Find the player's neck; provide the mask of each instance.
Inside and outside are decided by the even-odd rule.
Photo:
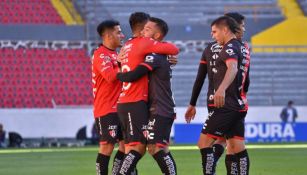
[[[137,30],[133,32],[133,37],[141,37],[142,36],[141,31],[143,30]]]
[[[231,40],[236,38],[236,36],[234,35],[228,35],[227,37],[226,35],[224,42],[224,46],[226,44]]]
[[[109,49],[110,50],[116,50],[116,46],[114,46],[111,42],[105,41],[103,42],[103,46]]]

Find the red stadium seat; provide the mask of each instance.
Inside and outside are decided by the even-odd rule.
[[[14,107],[41,108],[52,107],[51,99],[54,98],[57,105],[87,105],[91,104],[92,94],[91,95],[90,61],[81,61],[89,59],[86,55],[86,50],[62,50],[32,49],[19,49],[15,50],[11,49],[1,49],[2,58],[1,63],[1,69],[0,69],[4,79],[0,81],[1,89],[5,91],[5,94],[0,94],[1,96],[2,102],[0,102],[1,107],[10,108]],[[82,57],[76,57],[71,60],[63,55],[72,55],[76,52],[80,52],[83,51],[84,53]],[[10,101],[11,98],[15,99],[14,101]],[[82,69],[85,67],[90,67],[87,69]],[[19,67],[22,63],[23,67]]]
[[[45,1],[39,0],[41,1],[33,0],[29,1],[21,0],[15,1],[17,0],[11,0],[9,1],[4,2],[6,3],[1,3],[0,16],[0,22],[6,24],[12,23],[19,24],[26,24],[30,23],[35,24],[41,23],[54,24],[64,24],[63,20],[61,18],[58,14],[57,12],[52,5],[50,1]],[[53,15],[49,15],[47,18],[47,14],[51,14]]]

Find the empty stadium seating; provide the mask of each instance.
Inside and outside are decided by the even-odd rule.
[[[307,16],[307,0],[298,0],[298,2],[300,6],[304,12],[305,16]]]
[[[192,0],[188,1],[180,0],[166,0],[162,1],[144,0],[131,0],[127,1],[121,0],[103,0],[85,1],[79,0],[74,2],[80,12],[87,21],[90,28],[90,39],[96,39],[97,35],[95,32],[95,28],[100,21],[110,18],[116,19],[120,21],[124,32],[129,33],[130,31],[128,23],[128,19],[130,14],[136,11],[141,11],[149,13],[153,16],[162,18],[170,25],[170,31],[166,39],[175,40],[199,39],[206,40],[210,39],[210,21],[227,12],[236,11],[244,14],[247,18],[247,31],[246,35],[247,41],[253,35],[283,20],[284,18],[279,7],[278,8],[276,0],[270,0],[266,1],[262,0],[250,0],[246,1],[242,0],[218,0],[212,1]]]
[[[4,0],[0,1],[0,23],[7,24],[64,24],[63,20],[61,18],[53,7],[49,0],[42,0],[38,1],[32,0]]]
[[[82,49],[60,49],[56,50],[46,49],[24,49],[20,48],[16,50],[9,48],[2,48],[0,52],[0,78],[0,108],[31,108],[35,107],[40,108],[68,105],[91,105],[92,101],[91,84],[91,69],[90,60],[86,54],[86,50]]]

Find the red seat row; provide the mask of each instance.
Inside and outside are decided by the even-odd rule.
[[[11,23],[16,24],[41,24],[39,23],[48,24],[64,24],[63,20],[57,12],[52,5],[50,1],[42,0],[38,1],[20,0],[16,1],[12,0],[8,1],[4,1],[2,0],[0,3],[0,23],[9,24]]]
[[[9,49],[0,49],[1,62],[0,67],[0,108],[16,108],[20,107],[33,108],[45,108],[52,107],[51,101],[55,102],[56,105],[92,105],[92,94],[91,67],[90,58],[86,54],[86,49],[70,49],[50,50],[46,51],[46,49],[19,49],[15,50]],[[15,53],[23,53],[25,52],[31,55],[31,57],[23,57],[7,56],[10,55],[15,55]],[[38,57],[42,53],[47,55],[44,57]],[[71,55],[75,55],[76,52],[79,56],[69,57]],[[61,54],[61,57],[53,58]]]

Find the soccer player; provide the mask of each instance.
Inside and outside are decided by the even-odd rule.
[[[200,92],[207,74],[208,74],[209,83],[207,97],[207,102],[208,114],[213,110],[213,96],[214,94],[212,84],[212,77],[215,63],[219,53],[221,51],[222,47],[217,44],[217,42],[213,42],[208,44],[208,45],[203,53],[200,63],[197,76],[194,84],[191,98],[190,103],[185,115],[187,121],[190,122],[195,116],[196,112],[195,105]],[[238,13],[228,13],[224,15],[232,18],[240,25],[241,31],[236,33],[236,37],[240,40],[242,40],[243,35],[245,31],[245,25],[244,21],[245,17]],[[231,175],[231,172],[236,172],[238,168],[237,168],[235,159],[231,149],[227,149],[227,153],[226,157],[225,162],[227,169],[227,173]],[[224,138],[219,140],[216,140],[213,146],[215,161],[217,162],[220,157],[224,151],[224,146],[225,148],[226,142]],[[243,93],[242,91],[244,99],[248,90],[249,84],[249,68],[245,79]],[[245,59],[249,62],[250,59],[249,52],[248,53]],[[245,46],[247,51],[249,51],[248,43],[243,43]],[[199,140],[199,144],[203,142],[202,140]],[[246,104],[247,106],[247,101]]]
[[[168,148],[170,136],[171,128],[175,118],[176,113],[175,110],[175,105],[172,94],[171,84],[172,70],[167,55],[155,54],[153,53],[146,56],[145,61],[132,71],[125,73],[116,74],[118,79],[124,82],[132,82],[136,81],[149,73],[149,99],[148,103],[150,115],[148,125],[148,151],[154,158],[158,164],[163,174],[170,175],[176,175],[177,173],[176,164]],[[166,22],[158,18],[151,17],[144,27],[143,34],[146,37],[150,37],[161,42],[168,32],[168,26]]]
[[[214,156],[212,146],[215,140],[226,136],[227,140],[228,149],[232,149],[235,154],[236,161],[238,164],[240,174],[248,173],[249,165],[248,155],[244,145],[244,120],[247,109],[246,101],[244,95],[243,89],[249,66],[249,62],[246,57],[248,52],[239,40],[235,39],[236,37],[234,33],[238,33],[239,27],[233,19],[224,16],[219,18],[212,23],[212,34],[218,45],[222,46],[221,50],[217,54],[213,53],[213,61],[207,64],[213,65],[212,70],[212,78],[210,81],[210,75],[208,71],[209,79],[209,87],[212,80],[211,86],[212,86],[214,95],[209,95],[209,100],[208,104],[214,108],[209,109],[209,117],[204,125],[199,141],[198,145],[201,150],[204,174],[214,174],[216,161],[214,160]],[[193,117],[186,116],[187,122],[189,122]],[[213,51],[219,50],[212,46]]]
[[[123,83],[122,91],[119,98],[118,105],[118,112],[123,130],[124,136],[126,155],[120,169],[119,174],[129,174],[135,168],[137,163],[145,153],[146,149],[148,116],[148,110],[147,106],[148,96],[148,76],[144,76],[135,82]],[[122,67],[121,68],[122,72],[127,72],[135,69],[140,63],[144,61],[145,56],[150,53],[157,53],[171,55],[176,55],[179,51],[175,45],[168,43],[159,42],[147,37],[141,37],[141,32],[149,18],[148,14],[141,12],[136,12],[131,15],[129,21],[134,37],[127,41],[123,47],[126,51],[126,58],[121,63]]]
[[[114,158],[113,167],[112,171],[115,173],[119,170],[120,163],[124,156],[124,145],[122,136],[122,132],[120,128],[120,122],[117,113],[117,101],[121,91],[122,83],[116,79],[116,75],[119,71],[119,67],[117,61],[117,54],[115,49],[121,46],[121,41],[124,37],[121,30],[119,22],[114,20],[106,20],[99,24],[97,28],[97,31],[102,40],[102,45],[95,50],[92,60],[92,80],[93,84],[94,106],[94,114],[96,127],[100,138],[100,144],[99,151],[96,162],[96,167],[97,175],[108,175],[108,166],[111,153],[112,154],[115,144],[119,141],[119,148]]]

